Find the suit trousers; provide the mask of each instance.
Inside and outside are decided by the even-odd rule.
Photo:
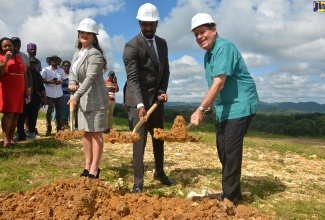
[[[144,153],[147,141],[147,135],[149,130],[152,139],[154,159],[155,159],[155,169],[156,173],[163,172],[164,154],[164,141],[155,139],[153,137],[153,128],[163,128],[164,111],[162,103],[161,105],[160,103],[150,116],[148,121],[141,126],[138,131],[139,135],[143,138],[133,144],[133,157],[134,179],[134,184],[143,185],[144,181]],[[133,128],[139,121],[139,115],[137,107],[130,107],[130,116],[133,124]]]
[[[234,203],[237,203],[239,198],[241,197],[241,189],[240,185],[241,171],[242,162],[243,146],[243,140],[248,128],[251,121],[254,118],[255,114],[237,119],[224,120],[226,121],[216,123],[216,142],[218,153],[219,159],[222,165],[222,180],[223,196],[230,200]]]

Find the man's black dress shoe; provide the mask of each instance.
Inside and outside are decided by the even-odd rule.
[[[143,191],[143,186],[141,185],[134,184],[132,191],[133,194],[140,193]]]
[[[168,186],[172,186],[176,184],[171,180],[169,178],[163,171],[162,173],[158,175],[155,172],[154,175],[154,179],[159,181],[163,184]]]
[[[237,206],[239,201],[241,201],[243,198],[241,191],[238,196],[236,196],[238,197],[232,200],[232,201],[235,206]],[[217,193],[216,196],[218,197],[223,201],[226,197],[222,191],[221,193]]]

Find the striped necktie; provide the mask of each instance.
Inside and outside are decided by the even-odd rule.
[[[158,61],[158,58],[153,44],[153,40],[148,40],[148,41],[150,45],[149,45],[152,52],[156,60]]]

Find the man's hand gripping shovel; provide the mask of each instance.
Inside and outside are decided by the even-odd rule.
[[[206,116],[212,114],[213,110],[211,109],[207,109],[203,114],[203,116]],[[187,127],[187,131],[189,131],[194,125],[191,123],[189,123]]]
[[[136,133],[141,126],[146,122],[146,118],[150,116],[152,112],[156,109],[159,104],[164,103],[161,101],[156,101],[150,108],[146,113],[146,117],[144,117],[137,123],[132,132],[132,133]]]

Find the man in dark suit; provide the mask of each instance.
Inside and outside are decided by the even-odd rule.
[[[170,186],[175,184],[166,175],[163,169],[164,157],[164,141],[158,140],[153,138],[153,128],[163,128],[164,110],[163,104],[158,105],[149,118],[146,114],[148,109],[157,101],[166,102],[168,98],[167,93],[166,95],[170,72],[169,73],[168,51],[167,44],[165,40],[155,35],[156,29],[158,24],[159,16],[157,8],[150,3],[146,3],[139,8],[137,18],[139,22],[141,32],[126,44],[124,50],[123,59],[127,74],[127,85],[125,91],[125,103],[130,111],[130,116],[132,119],[133,127],[138,123],[140,119],[145,118],[147,122],[139,128],[138,133],[142,139],[133,144],[133,152],[134,184],[132,193],[138,193],[143,191],[144,175],[144,162],[143,164],[145,146],[147,141],[147,133],[150,132],[153,144],[153,150],[155,161],[155,169],[154,178],[165,185]]]

